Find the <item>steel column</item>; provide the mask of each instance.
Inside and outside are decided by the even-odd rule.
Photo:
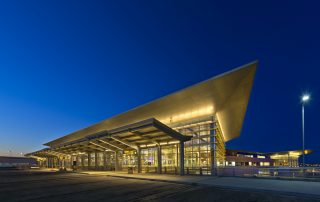
[[[142,169],[141,164],[141,149],[140,146],[137,150],[137,158],[138,164],[137,162],[138,169],[138,173],[141,173]]]
[[[99,153],[95,152],[95,169],[99,168],[98,167],[98,154]]]
[[[103,154],[103,169],[106,170],[106,151],[104,151]]]
[[[184,175],[184,142],[180,141],[180,175]]]
[[[88,156],[88,171],[90,169],[91,165],[91,153],[89,151]]]
[[[217,164],[216,147],[216,142],[215,144],[216,140],[215,139],[216,131],[213,129],[211,130],[210,131],[210,145],[211,161],[211,175],[217,176],[215,175],[217,175]],[[210,128],[215,128],[214,127],[214,123],[212,123],[211,125],[210,123]]]
[[[158,162],[157,169],[157,173],[160,174],[162,173],[162,157],[161,146],[159,145],[157,145],[157,150]]]
[[[85,159],[83,154],[82,156],[81,154],[81,168],[84,169],[84,159]]]
[[[122,169],[121,168],[119,156],[120,155],[119,151],[116,151],[115,154],[115,170],[117,171],[121,171]]]

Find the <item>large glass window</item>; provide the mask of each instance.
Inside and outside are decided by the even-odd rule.
[[[115,170],[115,153],[110,151],[107,151],[106,154],[106,170]]]
[[[225,157],[225,147],[224,142],[220,128],[217,120],[213,121],[211,117],[207,117],[209,118],[190,123],[180,124],[178,127],[174,128],[180,132],[180,133],[188,136],[192,136],[192,140],[185,142],[185,167],[186,173],[193,174],[211,174],[211,152],[214,151],[215,153],[215,159],[217,166],[224,165]]]
[[[157,170],[157,160],[158,162],[157,155],[157,148],[147,148],[145,149],[141,149],[141,159],[142,171],[147,172],[156,172]]]
[[[129,151],[124,151],[123,158],[123,168],[133,167],[134,169],[137,165],[137,158],[136,151],[134,150],[127,150]]]
[[[188,127],[189,126],[186,126],[178,131],[182,133],[182,134],[187,135],[193,135],[192,140],[189,141],[185,143],[185,168],[187,173],[192,174],[200,174],[200,172],[203,174],[207,174],[210,170],[210,124],[208,123],[198,123],[196,124],[192,124]]]
[[[103,167],[104,165],[104,154],[101,152],[99,152],[98,155],[98,165],[99,167]]]
[[[160,146],[163,148],[161,149],[162,155],[162,172],[165,173],[176,173],[178,170],[178,158],[179,160],[178,151],[178,146],[175,144],[173,145]]]

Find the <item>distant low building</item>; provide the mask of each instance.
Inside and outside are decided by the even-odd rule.
[[[266,167],[270,166],[279,167],[299,167],[299,157],[303,154],[302,150],[289,151],[275,152],[266,153],[260,152],[256,152],[239,150],[235,150],[227,149],[226,152],[226,166],[249,166]],[[312,150],[305,150],[305,154],[309,154],[312,153]]]
[[[33,158],[21,157],[16,157],[4,156],[0,156],[0,169],[10,169],[14,168],[19,169],[25,169],[29,168],[33,166],[37,166],[37,160]]]

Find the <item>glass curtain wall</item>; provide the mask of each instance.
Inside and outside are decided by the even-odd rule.
[[[91,154],[90,152],[90,156],[89,154],[91,162],[90,163],[90,168],[88,169],[94,169],[95,167],[95,154],[93,151]]]
[[[83,160],[83,169],[88,168],[88,155],[87,154],[83,154],[82,156]]]
[[[176,144],[172,144],[174,145],[162,145],[161,148],[162,157],[161,155],[162,163],[162,173],[168,174],[166,173],[175,174],[178,172],[178,158],[179,160],[178,145]]]
[[[209,129],[212,131],[213,129],[214,133],[212,133],[214,136],[214,140],[215,140],[214,144],[216,145],[216,151],[215,149],[216,155],[216,160],[217,166],[224,166],[225,164],[225,153],[226,155],[225,143],[218,120],[217,120],[213,122],[212,126],[213,127]]]
[[[281,155],[272,155],[271,158],[272,160],[273,158],[274,162],[273,166],[277,166],[294,167],[298,167],[299,165],[298,156]]]
[[[145,173],[153,172],[151,173],[157,172],[158,159],[157,156],[157,148],[153,147],[154,148],[149,148],[141,149],[141,158],[142,172],[147,172]]]
[[[103,170],[104,168],[104,153],[103,152],[99,152],[97,155],[98,161],[97,162],[98,170]]]
[[[107,151],[106,154],[106,167],[105,169],[110,171],[114,171],[115,169],[115,152]]]
[[[184,135],[192,136],[191,140],[184,143],[185,167],[185,173],[190,174],[211,175],[211,168],[212,164],[219,166],[223,166],[225,161],[225,146],[218,120],[211,116],[186,122],[171,125],[172,128]],[[168,143],[170,142],[161,144],[161,153],[162,173],[167,173],[178,174],[180,165],[180,159],[179,142]],[[158,160],[158,147],[151,147],[149,148],[141,148],[141,162],[142,172],[157,172]],[[99,152],[97,155],[97,169],[95,166],[95,153],[90,153],[91,169],[115,170],[115,152],[106,151],[104,156],[103,152]],[[137,171],[137,151],[133,150],[127,150],[120,153],[118,162],[125,171],[130,167],[133,167],[135,172]],[[88,169],[88,154],[81,154],[77,159],[77,165],[81,166],[83,165],[85,169]]]
[[[196,120],[186,123],[180,123],[175,129],[179,132],[184,135],[192,136],[192,140],[185,142],[185,174],[197,174],[210,175],[212,162],[211,161],[211,152],[215,152],[217,166],[224,165],[225,153],[225,146],[221,131],[218,122],[215,118],[211,117],[207,117],[207,118]],[[215,150],[210,148],[211,141],[215,141],[212,143],[215,144]]]
[[[127,150],[129,151],[124,151],[123,158],[123,164],[122,166],[124,170],[127,170],[129,168],[133,168],[135,172],[136,170],[137,172],[137,152],[134,150]]]

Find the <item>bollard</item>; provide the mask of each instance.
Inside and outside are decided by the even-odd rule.
[[[128,169],[128,174],[133,174],[133,169],[134,168],[130,167]]]

